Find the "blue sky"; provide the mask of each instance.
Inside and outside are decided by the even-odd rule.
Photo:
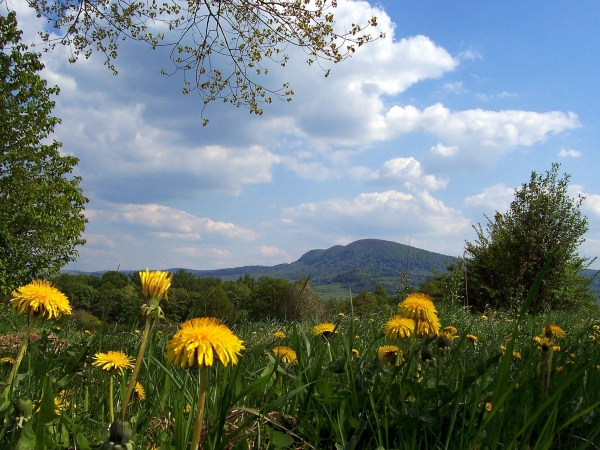
[[[600,5],[594,2],[405,2],[389,0],[377,3],[338,1],[337,23],[364,22],[374,14],[387,37],[359,49],[353,58],[333,67],[328,79],[318,67],[307,67],[303,53],[291,50],[291,62],[284,70],[272,70],[265,82],[275,87],[288,80],[295,93],[292,103],[274,101],[260,117],[221,103],[210,104],[204,113],[210,120],[208,127],[201,127],[202,102],[196,94],[181,95],[182,77],[161,75],[159,70],[171,68],[167,54],[133,43],[124,43],[116,63],[120,75],[114,76],[104,67],[100,55],[69,65],[67,48],[44,55],[46,79],[62,88],[54,113],[63,120],[55,135],[65,151],[81,158],[77,171],[90,202],[85,213],[89,219],[79,259],[67,268],[88,271],[109,269],[172,268],[209,269],[247,265],[273,265],[296,260],[307,251],[368,238],[386,239],[445,254],[462,255],[465,240],[474,240],[473,224],[486,221],[484,215],[507,210],[515,188],[528,181],[531,171],[544,172],[555,162],[561,163],[561,172],[571,174],[571,195],[585,194],[583,209],[589,220],[589,231],[580,253],[591,258],[600,254],[600,185],[597,174],[600,113],[597,75],[600,67]],[[26,39],[33,40],[41,24],[24,5],[15,5]]]

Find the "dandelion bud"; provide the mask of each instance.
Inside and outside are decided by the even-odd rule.
[[[425,361],[433,359],[434,355],[432,350],[427,346],[423,346],[421,349],[421,357],[422,361]]]
[[[28,418],[32,416],[33,406],[32,400],[30,399],[24,399],[20,398],[22,399],[18,399],[15,405],[16,411],[19,417],[24,417]]]

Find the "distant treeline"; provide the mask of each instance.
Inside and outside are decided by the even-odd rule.
[[[303,279],[293,282],[284,279],[262,276],[256,279],[247,274],[234,281],[227,281],[214,277],[199,277],[182,269],[174,274],[168,294],[168,300],[160,302],[167,321],[178,323],[193,317],[204,316],[216,317],[228,323],[245,320],[259,320],[271,318],[281,320],[303,320],[313,318],[319,319],[333,313],[350,312],[351,307],[349,298],[324,302],[315,291],[310,281]],[[52,279],[53,283],[68,297],[74,310],[90,314],[105,322],[130,324],[135,321],[139,308],[144,302],[140,292],[140,281],[138,272],[127,274],[115,271],[109,271],[100,276],[61,274]],[[365,291],[353,298],[352,306],[356,314],[391,308],[400,299],[395,296],[390,296],[385,288],[378,286],[372,293]]]

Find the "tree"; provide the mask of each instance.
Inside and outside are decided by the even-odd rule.
[[[485,231],[480,224],[475,228],[478,240],[473,243],[466,242],[465,261],[467,273],[469,303],[481,308],[485,306],[515,308],[526,296],[545,263],[551,258],[551,265],[534,300],[536,308],[562,308],[588,306],[596,302],[589,288],[591,282],[580,275],[581,270],[588,267],[593,261],[578,255],[577,249],[584,241],[583,236],[588,228],[587,218],[579,211],[584,197],[570,198],[567,193],[570,176],[566,174],[560,179],[558,175],[559,165],[555,163],[543,176],[532,171],[530,181],[515,192],[515,197],[508,211],[503,214],[496,212],[493,220],[489,219]]]
[[[48,138],[60,120],[50,115],[55,103],[49,97],[58,94],[58,87],[49,87],[38,73],[43,67],[39,54],[28,52],[28,47],[20,43],[21,32],[17,27],[16,15],[12,12],[0,18],[0,134],[2,138],[0,145],[0,291],[5,293],[36,278],[56,272],[67,263],[74,260],[78,254],[75,247],[86,242],[81,237],[86,221],[82,211],[87,200],[79,187],[80,178],[69,176],[79,159],[68,155],[61,156],[59,152],[61,144],[55,141],[48,142]]]
[[[158,2],[150,0],[115,2],[108,0],[87,1],[77,0],[31,0],[29,3],[39,15],[46,18],[54,30],[65,30],[65,35],[54,41],[47,32],[40,34],[51,49],[57,43],[71,46],[73,62],[82,54],[87,58],[95,50],[104,54],[106,65],[115,73],[114,60],[117,56],[119,41],[127,38],[147,43],[153,48],[168,47],[175,72],[184,71],[184,94],[196,89],[206,104],[217,99],[239,106],[247,106],[251,113],[262,114],[261,104],[272,102],[271,95],[290,100],[294,92],[286,82],[278,89],[267,89],[255,80],[268,74],[270,65],[285,66],[289,61],[288,47],[301,47],[308,57],[308,64],[330,61],[337,63],[349,57],[359,47],[373,39],[364,29],[378,24],[375,17],[365,19],[365,23],[339,27],[341,33],[336,31],[333,11],[337,6],[337,0],[318,0],[314,2],[306,0],[209,0]],[[188,71],[192,73],[192,82],[187,77]]]

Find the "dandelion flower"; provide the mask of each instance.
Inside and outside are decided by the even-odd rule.
[[[452,339],[456,337],[457,336],[455,336],[458,332],[457,328],[451,325],[449,326],[447,326],[442,329],[441,334],[443,334],[447,336],[448,338]]]
[[[11,357],[4,357],[0,359],[0,362],[3,363],[9,364],[13,364],[15,363],[15,359]]]
[[[20,287],[12,292],[12,298],[10,301],[14,309],[20,314],[26,313],[33,317],[43,316],[50,319],[59,317],[63,314],[68,315],[73,314],[67,297],[49,282],[41,280],[35,280],[27,285]]]
[[[342,312],[339,312],[338,315],[340,318],[344,318],[345,316],[346,315]]]
[[[165,271],[156,271],[150,272],[147,268],[145,272],[140,271],[139,273],[141,284],[141,288],[142,294],[147,301],[152,302],[157,302],[164,296],[166,301],[168,299],[167,292],[171,284],[173,274]]]
[[[431,297],[423,293],[412,293],[403,302],[399,304],[399,312],[402,316],[416,320],[421,320],[432,321],[437,319],[437,311]]]
[[[386,338],[390,340],[400,339],[410,337],[413,332],[415,328],[415,321],[412,319],[403,317],[399,315],[395,315],[384,325],[384,330]]]
[[[145,391],[141,383],[137,382],[136,383],[134,387],[134,397],[140,401],[144,401],[146,397],[145,395]]]
[[[493,406],[491,402],[486,402],[485,407],[485,408],[487,412],[491,412]]]
[[[439,320],[435,316],[434,320],[428,321],[430,320],[419,320],[417,328],[417,336],[420,338],[424,337],[430,334],[434,334],[437,335],[441,326]]]
[[[282,331],[278,331],[274,333],[273,336],[276,339],[283,339],[287,336]]]
[[[554,344],[553,341],[546,337],[537,337],[537,335],[534,339],[538,344],[538,349],[544,352],[546,352],[554,348]]]
[[[466,337],[467,340],[474,343],[474,342],[478,341],[478,337],[472,334],[467,334]]]
[[[119,371],[122,373],[124,369],[132,369],[134,361],[124,353],[120,351],[109,351],[106,353],[97,353],[94,355],[92,365],[107,371]]]
[[[566,337],[566,333],[562,328],[557,325],[553,324],[547,324],[545,328],[542,331],[542,335],[550,339],[562,339]]]
[[[226,366],[230,363],[237,364],[241,350],[245,349],[242,341],[225,325],[215,318],[203,318],[190,319],[181,325],[179,330],[167,345],[167,359],[176,365],[186,368],[196,365],[203,367],[212,366],[216,360]]]
[[[352,348],[351,352],[353,357],[358,357],[360,354],[358,350],[354,348]]]
[[[520,361],[521,357],[522,357],[520,352],[515,350],[514,352],[513,350],[513,356],[515,359],[519,359]]]
[[[293,363],[297,361],[297,356],[295,351],[289,347],[285,346],[278,346],[273,348],[273,352],[280,358],[283,363]]]
[[[316,325],[313,329],[313,335],[316,336],[321,335],[326,338],[328,338],[334,331],[336,327],[333,323],[323,323]]]
[[[389,345],[383,346],[378,348],[378,354],[379,360],[383,363],[390,364],[394,364],[398,355],[399,350],[398,346]]]

